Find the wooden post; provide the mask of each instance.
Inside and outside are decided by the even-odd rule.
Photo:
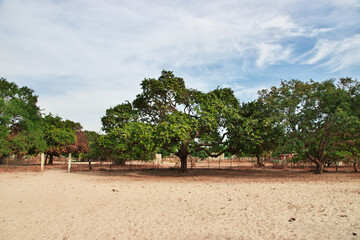
[[[68,164],[68,171],[70,174],[71,170],[71,153],[69,153]]]
[[[92,170],[91,161],[90,157],[88,160],[89,166],[89,170]]]
[[[155,160],[158,168],[160,166],[162,158],[162,155],[160,154],[155,154]]]
[[[40,154],[41,164],[41,172],[44,172],[45,158],[44,153],[42,153]]]

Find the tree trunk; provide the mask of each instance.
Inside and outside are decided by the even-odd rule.
[[[315,174],[322,174],[324,170],[324,165],[326,161],[325,162],[323,158],[322,161],[314,157],[308,152],[307,151],[306,155],[310,161],[311,161],[316,164],[316,169]]]
[[[48,164],[51,165],[53,165],[53,157],[55,156],[51,155],[50,156]]]
[[[334,160],[335,165],[336,169],[336,172],[338,172],[338,165],[336,160]]]
[[[92,170],[91,160],[90,159],[88,160],[89,166],[89,170]]]
[[[180,156],[181,164],[181,172],[186,173],[187,171],[187,155],[182,155]]]
[[[260,155],[256,155],[257,161],[258,168],[259,167],[264,167],[264,164],[263,163]]]
[[[176,155],[180,158],[181,162],[181,172],[186,173],[187,171],[187,158],[189,154],[188,149],[187,151],[187,147],[185,143],[182,143],[181,147]]]
[[[357,164],[358,160],[355,158],[357,157],[355,157],[353,165],[354,171],[355,172],[359,172],[358,167],[357,169]]]
[[[322,174],[324,170],[324,164],[320,162],[316,162],[315,165],[316,163],[316,169],[315,173],[318,174]]]
[[[126,164],[126,159],[122,158],[120,159],[118,159],[114,160],[114,165],[121,166],[125,166]]]

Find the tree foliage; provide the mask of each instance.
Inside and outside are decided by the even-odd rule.
[[[232,90],[228,88],[218,88],[208,93],[204,93],[197,90],[186,88],[184,80],[175,76],[172,72],[163,70],[159,79],[144,79],[141,84],[142,91],[131,104],[127,102],[108,110],[106,115],[102,119],[104,129],[108,133],[103,138],[103,145],[116,151],[124,157],[146,159],[152,158],[155,151],[160,148],[173,153],[181,159],[181,167],[182,171],[187,171],[187,156],[200,151],[206,152],[210,156],[217,156],[226,151],[236,150],[230,145],[231,141],[228,134],[230,129],[235,127],[233,121],[238,115],[239,103]]]
[[[94,131],[84,131],[85,135],[86,133],[86,138],[89,145],[89,150],[83,157],[89,161],[96,160],[100,160],[100,161],[108,159],[113,159],[112,152],[112,151],[113,150],[104,148],[100,140],[102,136],[102,135]]]
[[[76,139],[74,144],[72,144],[67,148],[69,152],[74,153],[78,158],[81,155],[88,153],[90,150],[90,145],[87,139],[87,134],[83,131],[79,131],[81,130],[77,131],[76,132]]]
[[[316,164],[318,173],[322,172],[325,165],[338,158],[346,158],[354,160],[354,170],[360,156],[360,82],[351,78],[341,78],[337,82],[333,79],[320,82],[311,81],[303,82],[298,80],[282,81],[280,86],[259,92],[259,99],[241,105],[230,88],[217,88],[209,93],[187,88],[183,79],[175,76],[173,72],[163,70],[160,77],[144,79],[141,84],[141,91],[132,102],[127,101],[106,110],[105,116],[101,119],[103,127],[104,135],[89,131],[83,132],[81,124],[49,114],[42,116],[33,90],[27,87],[19,87],[3,78],[0,79],[0,158],[12,155],[20,157],[45,151],[51,164],[54,156],[71,153],[84,155],[88,159],[108,159],[122,162],[128,159],[151,160],[156,152],[176,155],[180,158],[182,171],[187,171],[187,159],[188,155],[205,157],[209,156],[216,157],[224,153],[253,155],[258,158],[258,164],[261,165],[260,155],[276,150],[280,152],[296,154],[299,159],[307,159]]]
[[[137,111],[133,109],[132,104],[129,102],[125,102],[127,103],[120,104],[112,108],[107,109],[106,112],[105,116],[101,119],[103,127],[103,131],[108,132],[112,131],[113,129],[117,127],[121,127],[125,124],[131,122],[136,121],[138,117]]]
[[[53,157],[62,154],[88,152],[88,144],[86,140],[86,135],[80,131],[82,127],[79,123],[72,122],[71,120],[62,120],[62,118],[58,116],[53,116],[52,114],[48,114],[43,117],[43,124],[45,139],[47,144],[47,148],[45,152],[49,160],[49,164],[53,164]]]
[[[322,173],[324,165],[339,148],[344,144],[353,144],[355,140],[359,138],[359,134],[358,129],[360,129],[359,120],[359,82],[348,78],[343,78],[336,84],[334,78],[323,82],[313,82],[315,81],[303,82],[298,80],[282,81],[280,88],[273,87],[269,90],[263,90],[260,97],[262,101],[275,107],[278,123],[284,127],[286,146],[302,158],[308,159],[317,165],[317,173]]]
[[[43,150],[46,144],[43,137],[43,132],[41,124],[41,115],[39,107],[37,105],[37,96],[35,95],[33,90],[27,87],[18,87],[15,83],[9,82],[5,79],[1,77],[0,82],[0,157],[12,155],[19,157],[29,154],[34,154]]]
[[[278,124],[274,115],[273,106],[265,103],[260,99],[247,103],[243,103],[240,110],[240,116],[236,123],[238,127],[235,130],[234,136],[235,134],[233,145],[237,146],[244,154],[256,156],[258,166],[264,166],[261,156],[264,154],[275,150],[282,138],[283,132],[282,126]]]

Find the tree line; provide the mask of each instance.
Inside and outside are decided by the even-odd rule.
[[[156,152],[166,155],[172,153],[179,157],[182,171],[186,173],[188,155],[217,157],[222,154],[256,156],[258,165],[262,166],[262,156],[266,153],[275,155],[282,153],[292,154],[297,161],[307,160],[316,164],[316,173],[322,173],[326,165],[343,158],[351,158],[355,168],[359,160],[360,138],[360,111],[359,82],[351,78],[332,79],[321,82],[310,81],[304,82],[298,80],[282,81],[279,87],[261,90],[256,100],[246,103],[241,103],[231,88],[217,88],[209,92],[203,92],[195,89],[187,88],[183,79],[175,76],[173,72],[163,70],[159,78],[144,79],[141,84],[142,92],[131,102],[127,101],[106,110],[106,114],[101,119],[104,133],[100,134],[90,131],[81,131],[81,125],[50,114],[43,116],[37,104],[37,99],[32,90],[26,87],[21,88],[1,78],[0,120],[1,126],[0,158],[11,155],[20,156],[45,152],[51,164],[53,156],[73,152],[89,159],[108,159],[122,163],[126,160],[152,160]]]
[[[9,82],[5,79],[1,77],[0,82],[0,159],[2,163],[5,157],[14,156],[18,161],[27,155],[35,155],[42,153],[46,153],[46,162],[52,165],[54,156],[66,155],[70,153],[79,154],[89,152],[89,143],[80,123],[77,123],[70,120],[64,120],[60,117],[51,114],[43,115],[37,105],[37,97],[32,89],[25,87],[18,87],[14,82]]]

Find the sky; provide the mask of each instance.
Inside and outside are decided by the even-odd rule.
[[[141,91],[140,83],[145,78],[158,78],[163,70],[173,71],[177,77],[182,77],[188,87],[207,92],[219,87],[231,87],[241,102],[256,100],[258,90],[279,85],[282,79],[287,80],[293,79],[323,81],[331,78],[350,77],[360,80],[360,0],[253,0],[171,0],[17,0],[0,0],[0,76],[19,85],[31,87],[39,97],[38,104],[44,114],[50,113],[81,123],[85,130],[101,131],[101,119],[107,109],[128,100],[132,101]]]

